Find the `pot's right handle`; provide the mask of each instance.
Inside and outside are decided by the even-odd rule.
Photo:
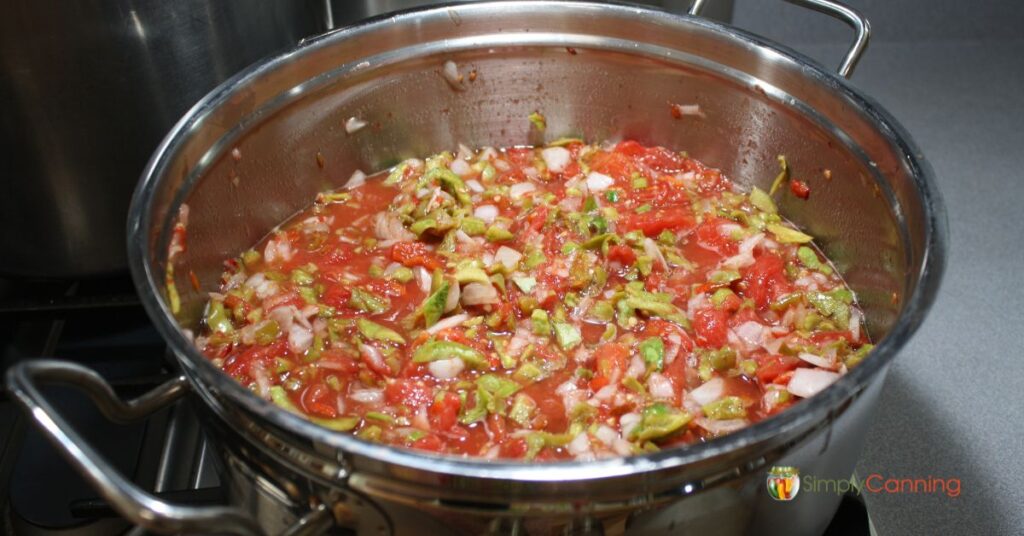
[[[855,67],[867,46],[870,36],[870,25],[868,20],[859,12],[839,2],[828,0],[786,0],[787,2],[814,10],[836,18],[850,25],[855,31],[855,39],[844,58],[837,71],[839,75],[845,78],[850,78]],[[689,10],[689,15],[698,16],[707,0],[694,0]]]
[[[26,411],[55,446],[110,504],[112,508],[130,521],[151,531],[162,533],[218,533],[251,536],[263,536],[264,532],[251,516],[237,508],[218,506],[184,506],[169,504],[144,491],[122,475],[85,442],[54,409],[36,387],[41,383],[61,383],[78,387],[87,393],[106,417],[116,422],[127,422],[139,418],[175,401],[187,392],[188,384],[183,376],[170,380],[136,399],[126,402],[121,400],[106,381],[91,369],[72,363],[54,360],[34,360],[20,363],[10,368],[6,376],[6,386],[13,397]]]

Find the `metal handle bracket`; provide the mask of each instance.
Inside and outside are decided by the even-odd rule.
[[[855,40],[848,50],[837,70],[838,74],[843,77],[849,79],[868,44],[870,37],[870,23],[860,12],[842,3],[830,0],[785,0],[789,3],[817,11],[843,21],[855,30]],[[689,10],[690,16],[699,16],[707,0],[694,0]]]
[[[118,397],[108,383],[94,371],[76,364],[54,360],[34,360],[20,363],[10,368],[6,376],[6,386],[13,397],[64,456],[97,490],[113,509],[130,521],[150,531],[167,534],[184,533],[218,533],[251,536],[263,536],[264,532],[251,516],[237,508],[220,506],[182,506],[166,503],[143,490],[119,473],[89,445],[53,408],[38,389],[39,384],[59,383],[72,385],[86,392],[105,416],[116,422],[127,422],[144,416],[180,399],[188,390],[188,384],[183,376],[170,380],[138,398],[125,402]]]

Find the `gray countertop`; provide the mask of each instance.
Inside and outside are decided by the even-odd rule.
[[[971,534],[1024,534],[1024,378],[1024,291],[1021,286],[1024,264],[1021,214],[1024,192],[1024,39],[997,36],[893,41],[877,33],[851,82],[888,109],[910,132],[934,168],[948,211],[950,235],[948,266],[939,297],[926,322],[897,359],[886,381],[878,414],[857,470],[860,479],[873,473],[898,478],[959,478],[963,486],[959,498],[941,494],[866,494],[869,511],[879,535],[966,533]],[[813,40],[789,45],[830,65],[837,63],[845,46]],[[758,31],[742,22],[738,4],[735,25]]]

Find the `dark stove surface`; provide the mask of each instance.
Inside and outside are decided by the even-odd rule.
[[[134,398],[173,376],[166,347],[143,311],[127,278],[73,282],[0,281],[0,363],[3,371],[16,362],[37,357],[51,357],[81,363],[99,372],[123,398]],[[117,534],[134,532],[131,525],[111,512],[88,485],[37,430],[27,424],[19,409],[5,396],[0,399],[0,501],[2,516],[1,533],[16,535],[62,534],[66,535]],[[87,397],[73,388],[57,386],[43,388],[47,397],[92,446],[143,488],[167,493],[218,484],[210,469],[199,470],[205,450],[198,425],[185,404],[161,410],[144,420],[126,425],[115,424],[103,417]],[[210,500],[210,493],[198,493],[197,497],[183,496],[182,500]]]
[[[93,368],[111,383],[122,398],[133,398],[174,376],[174,365],[162,340],[137,301],[128,278],[79,282],[0,281],[0,374],[19,361],[43,357],[70,360]],[[4,394],[0,397],[0,534],[42,536],[142,535],[146,533],[116,515],[28,421]],[[223,495],[198,422],[187,402],[161,410],[144,420],[127,425],[116,425],[103,417],[88,398],[74,389],[56,386],[43,389],[53,404],[103,456],[142,487],[175,502],[193,504],[223,502]],[[830,536],[858,536],[870,534],[867,511],[861,497],[847,494],[825,535]]]

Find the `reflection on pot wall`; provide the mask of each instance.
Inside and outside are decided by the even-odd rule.
[[[125,270],[125,223],[129,199],[149,156],[172,125],[209,90],[254,60],[295,45],[301,38],[326,30],[324,0],[269,2],[178,0],[171,2],[108,1],[102,2],[64,2],[52,0],[17,0],[5,3],[0,23],[0,171],[0,226],[9,231],[0,235],[0,273],[30,276],[85,276]]]
[[[365,18],[397,10],[407,9],[419,6],[452,2],[450,0],[329,0],[332,7],[333,27],[341,27],[355,22]],[[701,16],[727,22],[732,18],[733,0],[711,0],[706,3]],[[690,8],[691,0],[633,0],[633,3],[643,4],[662,8],[670,12],[680,14],[684,13]]]

